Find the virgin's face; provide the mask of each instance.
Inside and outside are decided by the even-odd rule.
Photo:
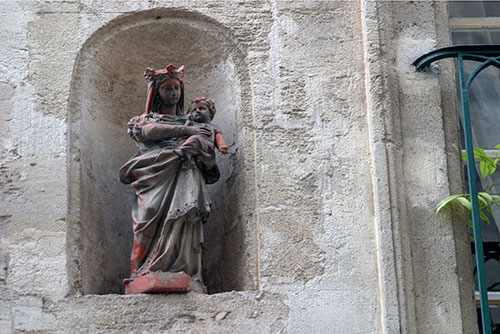
[[[176,79],[168,79],[161,83],[158,89],[158,93],[161,100],[165,105],[173,105],[178,103],[180,99],[181,95],[181,87],[179,81]]]

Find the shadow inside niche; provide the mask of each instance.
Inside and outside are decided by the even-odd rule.
[[[70,110],[78,124],[70,128],[80,130],[70,147],[79,152],[79,161],[69,161],[69,168],[79,168],[79,199],[80,217],[72,218],[81,222],[81,232],[71,241],[80,244],[80,256],[73,261],[79,262],[83,294],[123,293],[122,280],[129,276],[132,235],[130,214],[134,195],[132,187],[121,184],[118,178],[118,169],[138,150],[134,142],[126,133],[128,119],[143,113],[146,94],[146,83],[142,75],[146,67],[162,68],[169,63],[186,66],[185,78],[186,108],[195,96],[208,96],[216,102],[217,112],[214,123],[222,128],[227,142],[231,144],[232,157],[218,157],[218,164],[222,174],[221,179],[209,188],[214,202],[214,212],[205,228],[206,251],[204,257],[206,283],[211,293],[244,289],[252,286],[248,278],[249,263],[245,257],[253,246],[247,242],[244,224],[253,224],[241,218],[246,207],[254,205],[249,199],[254,190],[243,184],[249,169],[245,164],[245,149],[239,149],[244,135],[241,114],[251,103],[242,104],[242,55],[222,28],[204,20],[170,18],[151,12],[127,23],[118,25],[118,31],[107,29],[97,32],[92,41],[85,45],[75,69]]]

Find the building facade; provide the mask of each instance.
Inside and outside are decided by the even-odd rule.
[[[422,54],[452,43],[446,2],[326,1],[109,1],[3,1],[0,10],[0,104],[2,196],[0,218],[0,333],[6,333],[354,333],[477,333],[469,234],[461,216],[450,212],[436,217],[433,210],[442,197],[462,191],[459,131],[457,125],[453,62],[444,61],[424,72],[417,72],[411,63]],[[223,177],[212,189],[215,211],[205,230],[204,275],[210,294],[124,295],[121,281],[128,273],[132,235],[130,223],[131,189],[119,183],[117,170],[136,150],[125,129],[128,119],[143,112],[146,93],[143,71],[147,67],[161,68],[168,64],[186,65],[186,100],[202,94],[214,99],[218,109],[216,121],[223,129],[232,154],[219,159]]]

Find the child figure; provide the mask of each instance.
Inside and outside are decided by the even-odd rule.
[[[192,125],[207,128],[210,132],[210,136],[200,135],[193,135],[187,138],[185,142],[176,149],[174,151],[181,159],[189,161],[192,157],[196,157],[197,161],[202,164],[206,161],[214,161],[213,157],[214,153],[214,147],[215,145],[221,154],[228,154],[228,148],[222,135],[220,128],[213,124],[211,122],[215,115],[216,111],[214,102],[208,98],[202,97],[198,97],[193,100],[188,110],[188,119],[185,125],[192,126]],[[210,168],[214,166],[203,166],[206,168]]]

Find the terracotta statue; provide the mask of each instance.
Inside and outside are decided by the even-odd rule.
[[[120,169],[120,178],[123,183],[132,185],[136,191],[136,198],[132,211],[132,221],[134,236],[133,249],[131,259],[131,277],[124,280],[126,293],[192,291],[206,292],[201,275],[201,261],[203,237],[202,224],[207,221],[211,208],[211,204],[206,185],[217,181],[220,175],[215,159],[214,144],[222,154],[229,152],[219,128],[210,123],[215,113],[215,105],[207,98],[197,99],[191,104],[189,120],[183,115],[184,95],[184,86],[183,82],[184,66],[177,69],[171,64],[163,70],[146,69],[145,76],[148,81],[148,91],[145,114],[131,119],[128,125],[128,132],[139,148],[139,152]]]

